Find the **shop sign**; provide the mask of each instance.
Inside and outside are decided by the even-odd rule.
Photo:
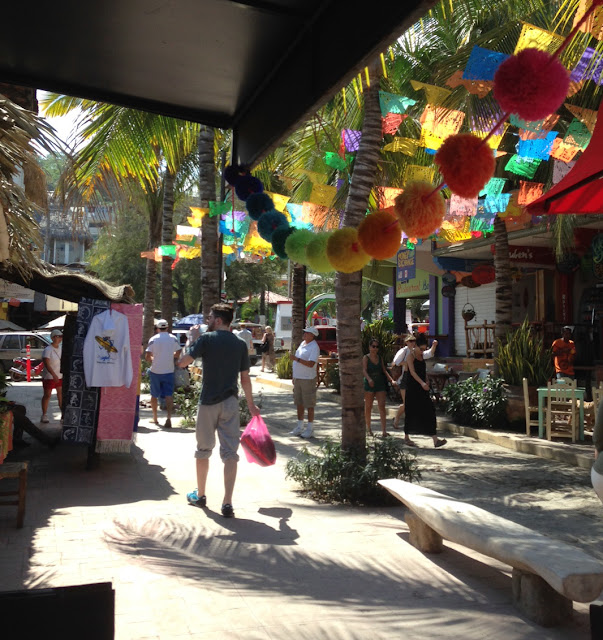
[[[21,301],[22,302],[32,302],[34,298],[34,291],[17,284],[1,279],[0,280],[0,298],[9,299],[13,298]]]
[[[536,246],[532,247],[528,246],[521,246],[509,245],[509,258],[512,263],[524,263],[527,265],[555,265],[555,260],[554,255],[550,249],[546,247],[540,247]],[[491,247],[491,251],[494,256],[495,253],[495,247],[494,243]]]
[[[429,274],[427,273],[417,278],[415,278],[406,282],[396,282],[396,297],[412,297],[429,295]]]
[[[397,252],[396,273],[396,283],[400,283],[406,281],[414,279],[416,276],[416,250],[402,249]]]

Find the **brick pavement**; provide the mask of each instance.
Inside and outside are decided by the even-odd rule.
[[[512,606],[509,568],[451,545],[443,555],[428,558],[409,545],[403,507],[363,508],[318,504],[299,495],[294,484],[285,478],[284,463],[306,443],[286,435],[293,422],[293,406],[287,391],[265,385],[263,412],[274,436],[279,458],[275,467],[261,468],[241,460],[235,496],[236,519],[226,520],[219,515],[221,500],[221,463],[215,459],[210,470],[207,511],[186,505],[185,494],[194,487],[193,432],[185,429],[157,430],[150,422],[150,410],[143,410],[138,440],[131,454],[102,454],[98,469],[85,470],[86,449],[61,445],[52,452],[35,443],[19,454],[31,460],[25,528],[15,529],[12,509],[0,509],[0,572],[3,590],[111,581],[116,591],[116,636],[119,640],[217,638],[312,640],[317,638],[354,639],[426,638],[585,639],[589,637],[586,607],[578,604],[573,623],[561,630],[545,630],[523,619]],[[468,449],[476,456],[491,445],[452,435],[448,449],[422,449],[425,484],[448,484],[457,492],[463,488],[458,477],[447,483],[445,464]],[[324,402],[317,408],[317,437],[309,443],[315,447],[325,435],[336,435],[339,429],[338,405]],[[38,419],[41,385],[24,383],[10,388],[11,397],[27,402],[31,419]],[[516,459],[508,450],[504,457],[506,463]]]

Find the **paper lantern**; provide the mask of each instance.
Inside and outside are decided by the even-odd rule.
[[[285,247],[286,241],[289,236],[296,231],[295,227],[291,227],[288,225],[283,225],[274,230],[271,240],[273,251],[279,258],[287,259],[288,257]]]
[[[466,275],[468,276],[465,276],[461,279],[460,284],[469,288],[475,288],[479,286],[480,286],[480,284],[474,281],[471,275]]]
[[[469,199],[477,197],[480,192],[492,177],[495,169],[495,157],[488,145],[472,134],[457,134],[447,138],[436,154],[435,161],[439,166],[445,182],[452,192],[460,197]]]
[[[434,188],[431,184],[423,182],[411,182],[405,186],[405,191],[395,198],[394,211],[400,223],[401,227],[408,237],[426,238],[439,228],[445,214],[446,206],[442,194],[438,191],[434,193]]]
[[[285,250],[290,260],[300,264],[307,265],[306,248],[309,243],[314,239],[315,235],[312,231],[305,229],[297,229],[285,240]]]
[[[534,121],[546,118],[560,107],[567,95],[570,81],[569,73],[559,61],[546,52],[532,48],[526,48],[508,59],[500,65],[494,77],[493,94],[503,110],[517,115],[527,121]]]
[[[245,202],[249,215],[252,219],[257,221],[263,213],[275,209],[273,200],[266,194],[262,192],[258,193],[252,193]]]
[[[268,242],[271,242],[273,232],[279,227],[286,225],[288,226],[288,221],[285,215],[273,209],[261,215],[257,223],[258,232],[261,238]]]
[[[357,228],[346,227],[333,232],[328,239],[326,253],[328,259],[333,268],[337,271],[344,273],[352,273],[361,270],[370,261],[370,257],[363,249],[359,241]]]
[[[318,273],[324,273],[332,271],[334,270],[327,256],[327,243],[331,234],[332,233],[322,232],[323,233],[313,234],[312,240],[306,245],[306,264],[314,271]]]
[[[491,265],[482,264],[484,265],[477,265],[471,273],[471,277],[473,281],[480,285],[483,285],[491,283],[495,281],[495,277],[496,275],[494,267]]]
[[[399,248],[401,243],[401,231],[396,217],[391,208],[389,208],[372,213],[365,217],[358,227],[358,240],[363,250],[371,257],[380,260],[386,259],[395,255]]]

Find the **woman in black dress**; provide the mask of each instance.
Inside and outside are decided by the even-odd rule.
[[[434,445],[437,449],[448,442],[444,439],[438,439],[436,433],[436,416],[434,404],[430,396],[426,373],[426,365],[423,359],[423,352],[427,346],[427,340],[425,334],[418,334],[416,346],[412,347],[407,361],[409,374],[407,385],[405,409],[405,443],[409,446],[417,446],[410,438],[411,433],[429,436],[433,438]]]

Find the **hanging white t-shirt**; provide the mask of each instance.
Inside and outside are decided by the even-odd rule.
[[[304,340],[296,351],[294,356],[306,361],[314,361],[314,367],[308,367],[307,365],[294,361],[293,364],[292,375],[293,379],[314,379],[317,375],[317,364],[320,354],[320,349],[316,340],[313,340],[307,344]]]
[[[88,387],[118,387],[123,386],[130,387],[133,375],[131,358],[128,319],[124,314],[113,310],[107,310],[95,316],[92,320],[84,342],[83,355],[85,379]]]
[[[50,366],[60,380],[63,376],[61,369],[62,343],[61,343],[55,348],[52,344],[44,348],[42,355],[42,359],[48,359],[50,362]],[[43,367],[42,378],[48,380],[54,379],[52,375],[48,370],[46,366]]]
[[[160,332],[150,338],[146,351],[153,354],[152,363],[150,369],[151,372],[157,374],[164,374],[173,373],[175,369],[174,362],[174,354],[181,349],[178,339],[172,334],[165,332]]]

